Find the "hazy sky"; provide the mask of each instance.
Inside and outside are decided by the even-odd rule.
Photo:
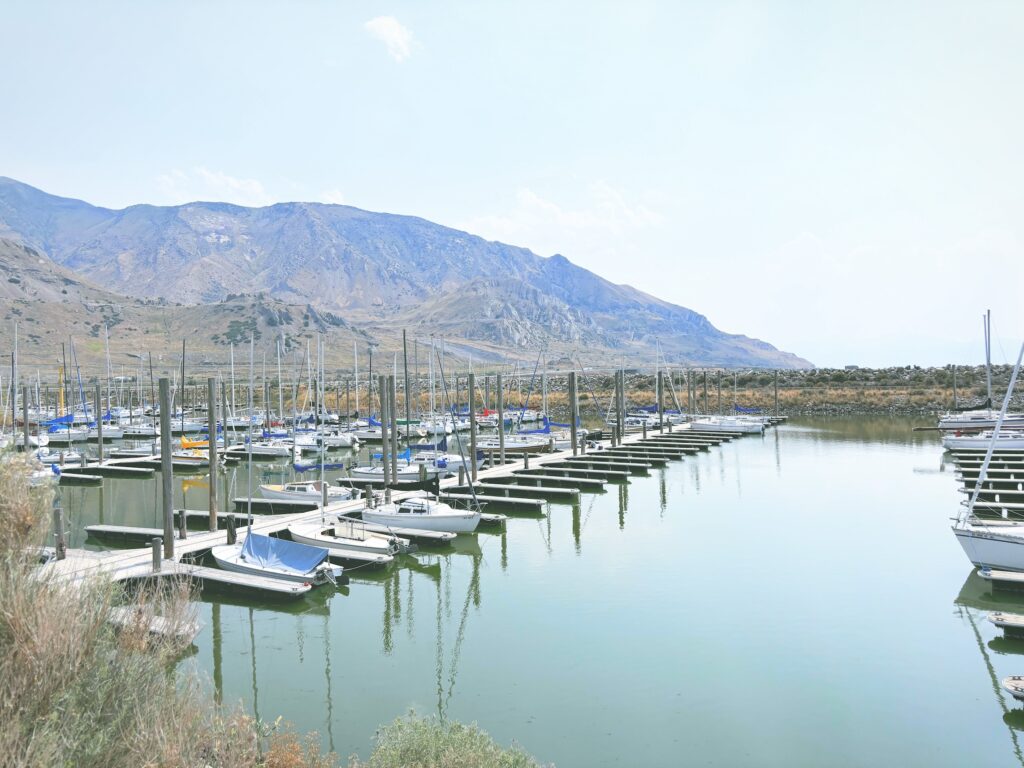
[[[112,207],[206,199],[258,205],[285,200],[316,200],[415,215],[549,254],[558,252],[616,282],[625,282],[703,313],[724,330],[757,336],[821,365],[974,362],[982,358],[981,313],[992,307],[996,361],[1011,361],[1024,334],[1024,5],[1018,2],[593,2],[355,2],[344,0],[63,3],[34,0],[0,6],[0,172],[49,191]]]

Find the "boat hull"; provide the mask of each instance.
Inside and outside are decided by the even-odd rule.
[[[479,513],[432,515],[421,515],[377,513],[370,509],[364,509],[362,515],[363,521],[384,525],[412,529],[456,533],[473,533],[481,522]]]
[[[268,568],[252,565],[241,559],[241,545],[223,545],[211,549],[211,554],[219,567],[224,570],[271,578],[298,583],[308,583],[316,586],[331,583],[328,573],[336,582],[340,582],[343,576],[343,567],[335,565],[319,566],[311,572],[301,573],[297,571],[281,568]]]
[[[987,530],[981,527],[971,526],[963,528],[954,527],[953,532],[968,558],[975,566],[1000,570],[1024,571],[1024,536],[1011,534],[1005,530]]]

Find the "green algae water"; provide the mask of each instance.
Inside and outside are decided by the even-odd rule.
[[[203,600],[197,608],[204,627],[182,668],[197,670],[217,697],[273,722],[279,715],[302,731],[314,731],[339,755],[368,755],[377,726],[411,710],[478,724],[504,745],[516,741],[538,758],[562,766],[903,766],[1024,765],[1019,745],[1024,716],[997,683],[1005,675],[1024,673],[1024,642],[1007,641],[984,617],[988,609],[1024,610],[1013,598],[995,597],[975,575],[948,528],[961,497],[934,433],[912,433],[929,419],[850,418],[793,420],[758,437],[746,437],[580,497],[578,505],[546,504],[543,517],[514,516],[503,530],[459,538],[458,547],[406,557],[383,574],[353,572],[351,584],[340,590],[321,589],[296,604]],[[106,480],[102,488],[61,488],[73,529],[96,522],[159,526],[159,481]],[[175,476],[179,504],[205,508],[205,477]],[[221,497],[245,494],[245,468],[222,477]],[[258,464],[253,484],[284,479],[287,470]]]

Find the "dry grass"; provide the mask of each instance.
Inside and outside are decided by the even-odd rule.
[[[320,739],[256,721],[240,711],[217,708],[194,678],[174,674],[174,663],[181,651],[180,638],[150,635],[149,620],[157,614],[175,626],[184,626],[195,618],[188,584],[173,581],[144,587],[126,596],[118,586],[99,579],[73,585],[40,575],[37,548],[49,532],[51,489],[30,490],[26,481],[28,465],[14,454],[0,454],[0,768],[50,768],[57,765],[78,768],[328,768],[339,764],[335,755],[321,753]],[[369,768],[429,767],[446,768],[531,768],[537,764],[518,748],[503,750],[476,727],[420,719],[410,715],[380,729]],[[110,620],[112,606],[125,600],[133,619],[116,630]]]
[[[75,585],[40,576],[31,546],[40,544],[48,531],[51,490],[29,490],[25,479],[26,463],[11,454],[0,456],[0,624],[0,768],[56,766],[119,768],[187,766],[219,766],[227,768],[258,766],[325,766],[327,758],[271,763],[271,757],[281,751],[271,738],[265,755],[261,749],[266,732],[244,714],[215,709],[195,680],[176,676],[172,668],[181,648],[179,638],[149,635],[149,618],[159,614],[178,624],[193,620],[187,585],[176,583],[147,587],[134,594],[128,604],[137,620],[118,630],[109,622],[111,607],[124,596],[117,587],[98,579]]]

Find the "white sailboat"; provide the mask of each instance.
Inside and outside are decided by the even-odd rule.
[[[985,451],[994,443],[996,451],[1024,451],[1024,431],[1007,431],[1002,428],[997,436],[992,430],[982,432],[975,435],[947,435],[943,437],[942,444],[945,449],[952,451]]]
[[[220,568],[230,571],[314,585],[337,584],[343,575],[343,567],[329,563],[329,554],[327,549],[248,532],[243,542],[216,546],[211,549],[211,554]]]
[[[1002,408],[998,414],[970,501],[963,505],[952,528],[954,534],[970,561],[977,567],[1003,570],[1024,571],[1024,528],[1004,525],[989,525],[982,519],[977,518],[974,513],[998,440],[1002,425],[1020,370],[1021,362],[1024,357],[1023,343],[1007,389]]]
[[[269,499],[312,501],[322,500],[322,495],[324,484],[318,481],[303,481],[281,484],[261,484],[259,488],[263,497]],[[328,503],[353,499],[353,490],[345,487],[327,485]]]
[[[424,497],[413,497],[394,502],[365,508],[361,513],[364,521],[392,527],[458,533],[474,533],[482,517],[478,511],[458,510],[445,503]]]

